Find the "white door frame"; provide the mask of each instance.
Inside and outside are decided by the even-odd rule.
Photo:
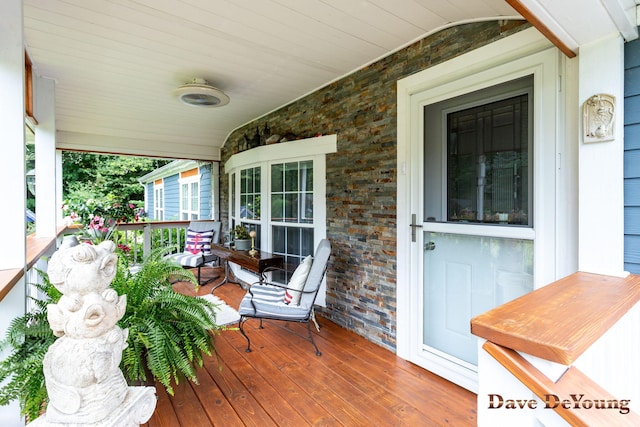
[[[422,105],[433,103],[530,74],[534,75],[534,122],[533,126],[534,150],[534,246],[534,289],[556,280],[556,219],[562,208],[557,202],[557,158],[563,152],[558,140],[563,140],[558,124],[562,107],[559,75],[563,59],[544,37],[533,28],[521,32],[400,80],[398,84],[398,115],[397,266],[397,355],[420,365],[419,344],[416,330],[422,282],[420,239],[412,243],[410,221],[423,197],[414,195],[419,187],[420,168],[422,110],[416,107],[416,95],[420,94]],[[457,377],[445,371],[437,372],[438,366],[427,366],[434,372],[473,391],[477,390],[477,381]]]

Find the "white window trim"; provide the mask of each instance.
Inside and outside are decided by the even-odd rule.
[[[192,216],[194,213],[196,216],[195,220],[200,218],[201,199],[200,194],[200,189],[201,174],[179,179],[179,214],[181,219],[184,213],[186,213],[188,219],[194,219]],[[198,211],[193,211],[190,209],[191,193],[191,183],[198,183]],[[188,209],[184,209],[182,201],[183,201],[183,188],[184,184],[188,186]]]

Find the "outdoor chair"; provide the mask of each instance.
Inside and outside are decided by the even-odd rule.
[[[260,319],[260,328],[263,329],[263,319],[291,322],[307,323],[308,337],[315,349],[317,357],[321,354],[313,338],[311,330],[311,321],[319,328],[314,316],[314,304],[326,270],[331,251],[331,246],[328,240],[324,239],[319,243],[314,257],[308,256],[296,269],[287,284],[280,284],[267,281],[266,273],[284,270],[276,268],[267,268],[263,274],[263,281],[252,284],[241,302],[238,311],[241,317],[238,325],[240,331],[247,341],[246,352],[251,352],[250,340],[244,329],[245,322],[250,318]]]
[[[214,220],[201,220],[190,222],[186,231],[185,240],[185,247],[183,252],[169,255],[166,257],[172,259],[185,268],[197,268],[197,280],[199,285],[205,285],[220,276],[215,276],[205,282],[201,282],[201,269],[205,264],[218,260],[217,256],[211,253],[211,245],[220,242],[221,228],[222,223]]]

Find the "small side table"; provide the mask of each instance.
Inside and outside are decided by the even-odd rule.
[[[240,285],[240,283],[230,279],[229,270],[229,262],[232,262],[257,274],[261,283],[262,281],[262,274],[265,269],[269,267],[275,267],[282,268],[284,265],[284,257],[280,255],[275,255],[271,253],[263,251],[259,251],[253,256],[249,255],[249,251],[239,251],[229,247],[219,244],[213,244],[210,251],[224,261],[225,275],[224,280],[213,288],[212,292],[218,287],[228,283],[234,283]]]

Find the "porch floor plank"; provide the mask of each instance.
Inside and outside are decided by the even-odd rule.
[[[309,341],[297,336],[293,332],[306,336],[306,326],[295,323],[264,321],[264,329],[259,329],[259,322],[251,319],[244,326],[251,340],[252,353],[245,353],[246,341],[237,329],[223,331],[215,337],[218,356],[206,357],[204,367],[197,372],[200,385],[182,382],[175,388],[175,396],[168,396],[161,385],[157,385],[158,405],[153,416],[145,426],[152,427],[265,426],[368,426],[373,425],[396,426],[435,425],[476,426],[476,395],[398,357],[394,354],[319,316],[320,332],[311,328],[322,355],[318,357]],[[236,308],[245,292],[236,285],[228,284],[217,289],[214,294]],[[197,295],[192,285],[180,283],[173,286],[176,291],[189,295]],[[218,280],[197,290],[198,296],[209,293]],[[215,269],[203,269],[204,278],[221,273]]]

